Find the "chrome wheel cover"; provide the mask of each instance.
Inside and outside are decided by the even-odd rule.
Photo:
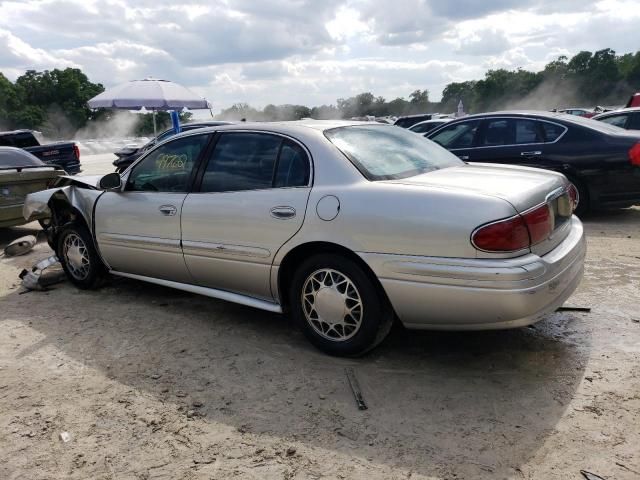
[[[65,237],[63,248],[63,256],[69,272],[75,279],[80,280],[86,279],[89,273],[90,267],[90,261],[87,246],[81,237],[75,233],[71,233]]]
[[[347,340],[355,336],[361,327],[363,316],[363,304],[359,293],[353,282],[341,272],[331,269],[321,269],[310,274],[303,285],[301,298],[303,310],[306,320],[316,333],[329,340],[338,342]]]

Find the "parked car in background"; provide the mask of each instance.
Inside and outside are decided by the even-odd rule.
[[[592,109],[580,108],[570,108],[566,109],[561,109],[556,111],[560,113],[565,113],[571,115],[583,117],[588,118],[590,118],[595,115],[595,113]]]
[[[242,124],[194,130],[172,137],[148,152],[123,174],[112,173],[81,186],[77,177],[68,189],[54,188],[29,196],[24,212],[26,218],[52,209],[54,221],[46,231],[70,280],[80,288],[96,288],[108,272],[276,312],[288,311],[313,344],[332,355],[359,355],[383,341],[396,317],[407,327],[418,329],[475,330],[522,327],[537,321],[562,304],[572,293],[582,278],[585,246],[582,224],[572,213],[577,196],[565,177],[557,173],[507,166],[466,164],[440,146],[406,130],[376,123],[360,124],[332,121]]]
[[[398,117],[394,123],[394,125],[404,128],[408,128],[420,122],[430,120],[436,116],[436,114],[419,114],[417,115],[411,115]]]
[[[34,155],[47,164],[60,166],[68,174],[76,174],[81,171],[80,156],[80,152],[78,146],[73,142],[57,142],[41,145],[33,131],[24,129],[22,130],[0,132],[0,146],[6,146],[24,149]]]
[[[136,160],[143,154],[158,144],[176,134],[174,130],[175,129],[171,128],[164,131],[146,144],[140,147],[134,146],[126,146],[113,153],[118,157],[113,163],[116,168],[116,172],[123,172]],[[195,122],[181,125],[181,131],[188,131],[199,128],[224,125],[228,125],[232,122],[220,121],[205,121],[201,122]]]
[[[615,111],[611,111],[594,116],[593,119],[628,130],[640,130],[640,107],[634,107],[632,108],[627,108]]]
[[[409,127],[409,130],[414,132],[419,133],[424,135],[436,128],[452,120],[452,118],[440,118],[438,119],[434,119],[420,122]]]
[[[0,227],[6,227],[20,225],[27,223],[22,213],[24,201],[27,194],[46,189],[57,178],[65,174],[61,167],[54,165],[47,165],[32,154],[16,147],[0,147]],[[41,214],[34,217],[33,220],[46,218],[47,214]]]
[[[627,131],[605,123],[561,113],[513,111],[474,115],[452,121],[429,133],[427,137],[448,149],[466,162],[486,162],[542,168],[563,173],[577,188],[580,198],[578,210],[579,216],[593,209],[611,207],[625,207],[640,204],[640,133]]]

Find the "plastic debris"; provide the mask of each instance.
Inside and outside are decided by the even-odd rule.
[[[557,311],[566,311],[585,312],[590,312],[592,308],[588,307],[567,306],[563,306],[558,308]]]
[[[580,472],[584,477],[587,480],[605,480],[604,477],[602,477],[600,476],[584,470],[580,470]]]
[[[346,368],[345,371],[349,384],[353,393],[359,410],[367,410],[368,408],[364,401],[360,387],[358,381],[352,368]]]
[[[36,237],[32,235],[21,237],[13,241],[8,245],[4,249],[4,255],[8,257],[24,255],[31,251],[37,243]]]
[[[65,277],[65,273],[56,256],[51,256],[38,262],[32,267],[31,272],[25,269],[19,274],[19,278],[22,279],[22,285],[29,290],[46,291],[50,285],[63,281]]]
[[[67,443],[71,440],[71,436],[68,432],[64,431],[59,434],[59,436],[60,440],[65,443]]]

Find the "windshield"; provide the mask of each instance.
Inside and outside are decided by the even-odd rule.
[[[431,171],[449,167],[463,165],[462,161],[445,149],[421,136],[399,127],[379,125],[359,125],[330,129],[324,132],[326,137],[355,165],[366,178],[372,181],[398,179],[413,176]]]

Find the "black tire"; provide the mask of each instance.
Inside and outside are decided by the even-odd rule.
[[[94,289],[100,287],[103,283],[107,276],[107,271],[98,254],[94,246],[92,237],[87,229],[83,225],[75,224],[66,227],[58,236],[56,253],[69,280],[76,286],[81,289]],[[72,249],[78,248],[75,252]]]
[[[571,176],[567,176],[567,178],[575,187],[577,189],[579,198],[578,205],[574,213],[577,217],[582,217],[589,214],[591,212],[590,201],[590,196],[588,190],[583,182]]]
[[[374,348],[388,335],[394,320],[394,312],[380,286],[354,261],[338,254],[319,254],[306,259],[295,272],[289,287],[290,310],[294,320],[305,335],[317,348],[331,355],[342,356],[359,356]],[[303,295],[319,305],[315,307],[326,311],[337,323],[327,321],[311,307],[311,301],[304,302]],[[319,290],[324,290],[322,300],[318,299]],[[360,300],[360,309],[358,309],[356,298]],[[351,309],[351,313],[346,313],[346,308]],[[339,302],[332,304],[331,300]]]

